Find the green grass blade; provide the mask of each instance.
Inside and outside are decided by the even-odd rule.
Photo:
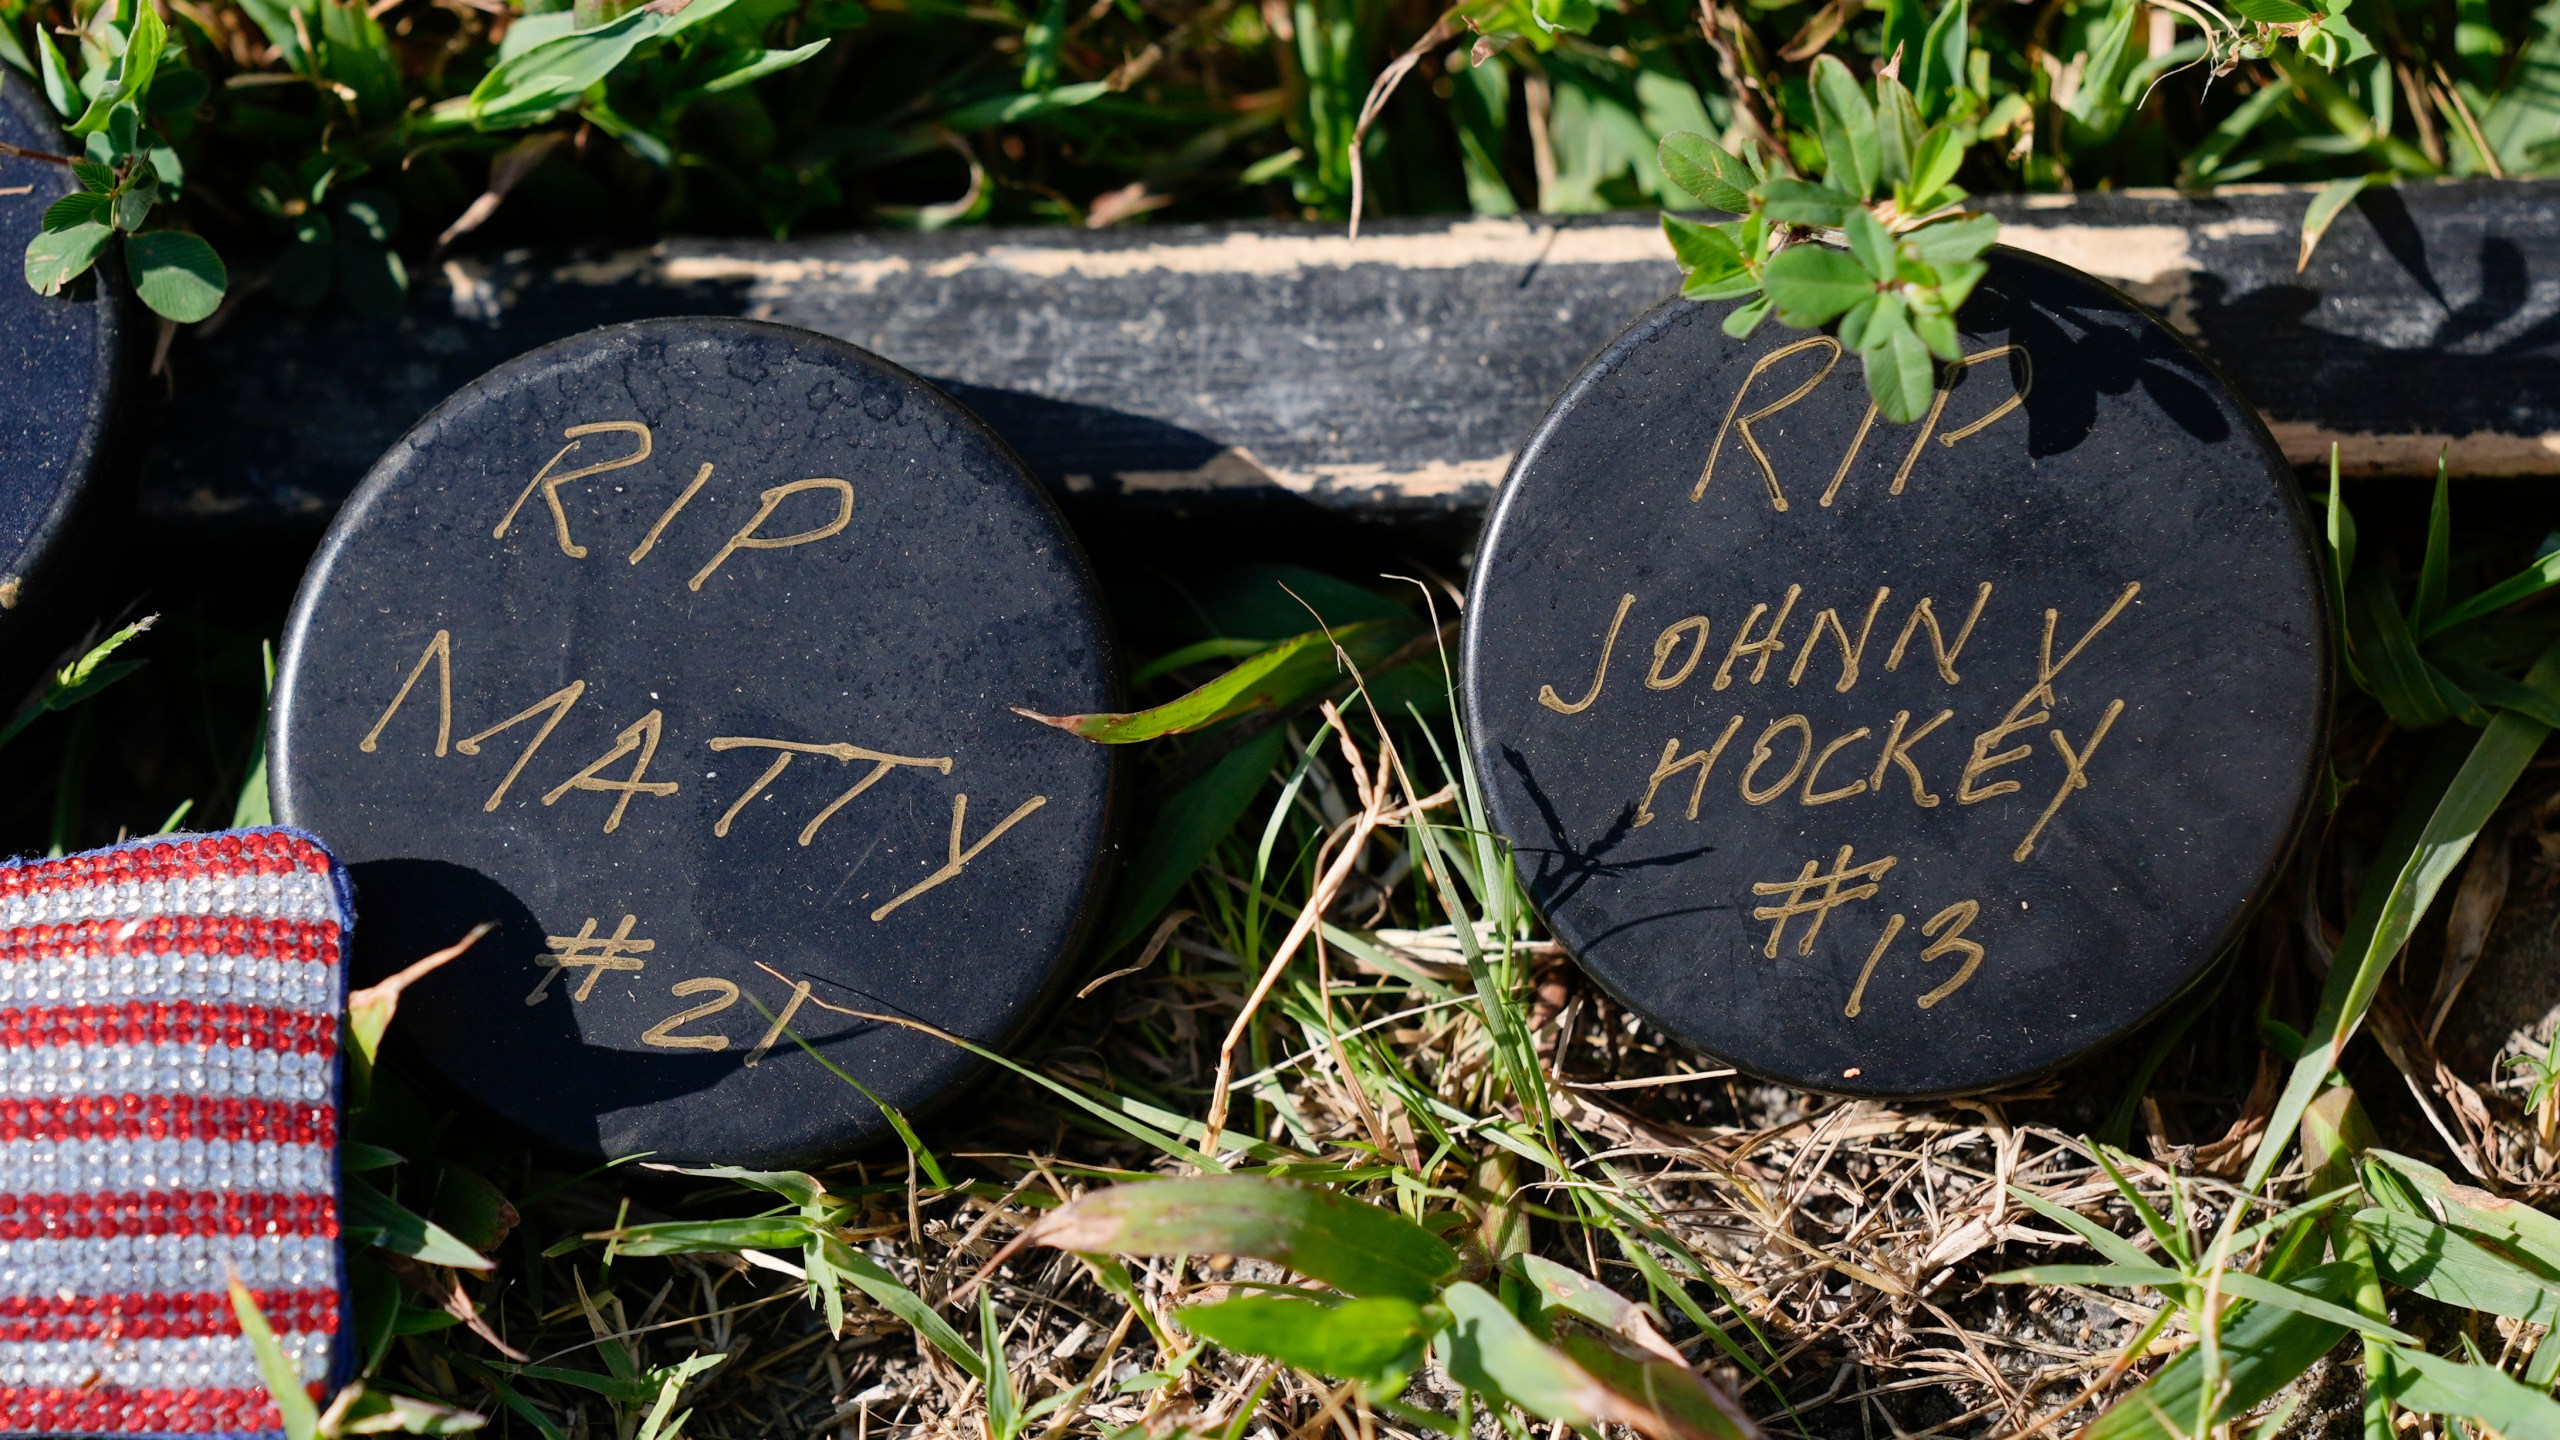
[[[1345,678],[1336,656],[1337,644],[1355,668],[1373,665],[1388,659],[1422,633],[1421,622],[1401,617],[1362,621],[1327,632],[1313,631],[1281,642],[1244,661],[1217,678],[1165,704],[1133,712],[1051,716],[1020,709],[1016,712],[1101,743],[1124,744],[1192,731],[1253,710],[1280,709],[1324,691]]]
[[[2386,576],[2369,569],[2352,577],[2349,586],[2348,630],[2351,649],[2361,661],[2369,688],[2396,724],[2412,730],[2440,725],[2453,716],[2430,673]]]
[[[625,1226],[609,1233],[617,1256],[654,1256],[765,1250],[792,1251],[801,1249],[810,1238],[807,1223],[795,1215],[756,1218],[656,1222]]]
[[[590,1371],[562,1366],[533,1364],[502,1366],[507,1372],[519,1378],[572,1386],[626,1405],[640,1404],[651,1400],[658,1392],[656,1387],[645,1378]]]
[[[987,1380],[987,1361],[929,1304],[869,1255],[832,1238],[825,1243],[826,1260],[885,1309],[900,1318],[962,1370],[983,1383]]]
[[[1285,737],[1276,728],[1230,749],[1210,769],[1168,796],[1137,846],[1121,878],[1099,954],[1112,955],[1142,935],[1240,821],[1280,757]]]
[[[1354,1295],[1385,1295],[1426,1302],[1458,1268],[1458,1257],[1442,1240],[1397,1213],[1318,1187],[1247,1177],[1212,1177],[1131,1184],[1095,1191],[1039,1221],[1029,1233],[1034,1242],[1082,1254],[1240,1254],[1284,1265]]]
[[[823,1214],[826,1197],[823,1184],[807,1172],[794,1170],[758,1170],[726,1165],[663,1167],[674,1172],[700,1177],[726,1179],[746,1187],[779,1196],[813,1217]]]
[[[2507,1437],[2560,1437],[2560,1404],[2493,1367],[2462,1362],[2414,1350],[2394,1350],[2393,1360],[2407,1376],[2394,1399],[2404,1408],[2429,1414],[2461,1416]]]
[[[2353,518],[2342,497],[2339,445],[2332,443],[2325,521],[2326,567],[2330,583],[2330,607],[2337,636],[2337,650],[2351,681],[2361,689],[2371,686],[2346,638],[2349,614],[2346,595],[2347,577],[2353,572],[2357,549],[2357,536]]]
[[[1634,1359],[1589,1334],[1572,1333],[1559,1336],[1558,1349],[1582,1370],[1621,1399],[1681,1435],[1702,1440],[1762,1440],[1763,1432],[1746,1411],[1717,1385],[1687,1368],[1661,1360]]]
[[[904,1114],[811,1045],[808,1041],[786,1026],[785,1031],[799,1048],[844,1083],[858,1091],[878,1110],[916,1162],[927,1183],[937,1190],[951,1189],[950,1182],[931,1149],[925,1145]],[[768,1023],[776,1017],[758,1000],[757,1008],[766,1012]]]
[[[569,1440],[566,1432],[534,1405],[501,1373],[489,1365],[461,1353],[438,1347],[433,1353],[440,1360],[489,1389],[509,1413],[526,1422],[542,1440]]]
[[[1212,637],[1179,647],[1140,667],[1131,677],[1131,686],[1143,686],[1174,671],[1212,659],[1238,660],[1260,653],[1271,644],[1266,639],[1233,637]]]
[[[273,821],[269,791],[265,717],[266,709],[262,706],[260,723],[254,731],[250,759],[236,797],[230,824],[235,828],[270,825]],[[261,642],[263,683],[262,694],[271,705],[275,671],[273,642]]]
[[[2560,1383],[2560,1329],[2545,1334],[2537,1344],[2520,1377],[2525,1384],[2544,1394],[2550,1393],[2556,1383]]]
[[[1083,1082],[1070,1081],[1091,1101],[1126,1119],[1145,1125],[1177,1139],[1195,1144],[1206,1140],[1206,1122],[1135,1097],[1102,1090]],[[1318,1157],[1255,1137],[1247,1137],[1230,1130],[1221,1136],[1221,1147],[1257,1163],[1277,1167],[1315,1165]]]
[[[2372,1320],[2387,1323],[2389,1316],[2388,1301],[2371,1244],[2354,1226],[2341,1220],[2327,1227],[2337,1259],[2355,1268],[2356,1278],[2352,1298],[2356,1311]],[[2366,1440],[2396,1440],[2392,1422],[2393,1408],[2388,1397],[2396,1382],[2389,1344],[2368,1332],[2358,1340],[2365,1364],[2365,1391],[2362,1420]]]
[[[2450,1226],[2470,1236],[2519,1253],[2549,1276],[2560,1276],[2560,1220],[2527,1204],[2497,1196],[2453,1180],[2442,1170],[2397,1153],[2377,1148],[2366,1151],[2363,1158],[2426,1198]],[[2378,1200],[2385,1199],[2381,1186],[2369,1183]]]
[[[1605,1197],[1601,1204],[1618,1211],[1618,1222],[1607,1227],[1621,1254],[1642,1275],[1653,1292],[1666,1298],[1725,1354],[1779,1398],[1791,1417],[1799,1419],[1776,1378],[1692,1297],[1687,1286],[1675,1282],[1651,1247],[1657,1246],[1715,1294],[1720,1304],[1731,1310],[1765,1355],[1776,1356],[1779,1349],[1698,1257],[1665,1231],[1629,1213],[1621,1201]],[[1613,1185],[1623,1183],[1614,1167],[1602,1165]]]
[[[1273,888],[1269,861],[1325,741],[1335,732],[1332,720],[1326,720],[1307,744],[1273,804],[1256,846],[1248,883],[1244,888],[1244,908],[1240,942],[1234,946],[1234,953],[1251,957],[1262,954],[1262,910]],[[1313,855],[1302,851],[1311,864]]]
[[[1412,1300],[1383,1296],[1331,1304],[1278,1296],[1240,1295],[1217,1303],[1188,1306],[1177,1313],[1183,1327],[1232,1351],[1271,1358],[1313,1373],[1361,1383],[1365,1394],[1395,1396],[1420,1363],[1428,1324],[1425,1311]]]
[[[2192,1262],[2182,1225],[2175,1225],[2148,1202],[2123,1174],[2104,1147],[2093,1147],[2092,1154],[2119,1194],[2163,1251],[2183,1264]],[[2170,1192],[2173,1208],[2183,1204],[2183,1194],[2173,1179]],[[2140,1263],[2150,1263],[2151,1257],[2146,1256]]]
[[[1454,998],[1457,993],[1451,986],[1423,970],[1399,953],[1389,949],[1372,934],[1343,928],[1328,922],[1319,922],[1319,928],[1327,943],[1348,953],[1357,961],[1392,976],[1420,995],[1442,1000]],[[1282,912],[1294,919],[1294,909]]]
[[[478,1271],[492,1270],[495,1264],[441,1226],[410,1210],[369,1184],[353,1181],[344,1186],[348,1229],[351,1237],[364,1231],[370,1243],[424,1263]]]
[[[2476,593],[2439,614],[2421,628],[2420,639],[2427,639],[2457,626],[2500,610],[2560,585],[2560,550],[2540,558],[2518,574]]]
[[[158,618],[155,614],[124,626],[90,648],[79,659],[53,673],[42,692],[0,726],[0,745],[5,745],[44,713],[69,709],[140,669],[139,661],[111,659],[119,650],[153,627]]]
[[[318,1409],[304,1386],[294,1362],[285,1353],[251,1291],[240,1280],[235,1271],[227,1281],[228,1294],[235,1317],[253,1352],[260,1377],[279,1411],[287,1440],[313,1440],[318,1427]]]
[[[485,1428],[487,1417],[470,1411],[400,1393],[370,1388],[358,1381],[340,1401],[333,1402],[332,1436],[396,1433],[415,1435],[442,1436],[463,1434]]]
[[[1448,1374],[1476,1394],[1505,1400],[1536,1416],[1578,1427],[1594,1427],[1603,1420],[1616,1418],[1609,1392],[1579,1366],[1541,1341],[1489,1292],[1465,1282],[1450,1287],[1445,1300],[1453,1321],[1438,1341]]]
[[[2164,1291],[2183,1288],[2191,1282],[2182,1270],[2154,1265],[2107,1265],[2061,1264],[2040,1266],[1999,1273],[1988,1277],[1988,1283],[2103,1286],[2119,1288],[2150,1288]]]
[[[676,1440],[691,1412],[674,1410],[692,1377],[719,1365],[729,1357],[724,1353],[694,1355],[676,1364],[651,1370],[648,1380],[657,1388],[652,1404],[639,1429],[637,1440]]]
[[[2344,1199],[2357,1193],[2357,1187],[2349,1185],[2327,1191],[2233,1232],[2226,1246],[2226,1254],[2245,1254],[2254,1249],[2264,1238],[2304,1220],[2319,1216]]]
[[[2549,1326],[2560,1321],[2560,1286],[2431,1220],[2376,1207],[2358,1212],[2351,1221],[2371,1245],[2378,1268],[2392,1283],[2448,1305]]]
[[[2249,1304],[2224,1318],[2219,1337],[2225,1391],[2210,1413],[2215,1424],[2242,1416],[2306,1371],[2348,1332],[2348,1327],[2323,1318],[2262,1304]],[[2187,1440],[2183,1428],[2167,1417],[2195,1417],[2204,1398],[2204,1358],[2199,1347],[2182,1351],[2080,1433],[2076,1440]],[[2299,1294],[2336,1303],[2352,1295],[2355,1278],[2353,1266],[2333,1264],[2305,1272],[2292,1282]]]
[[[2417,588],[2409,619],[2410,627],[2421,635],[2427,633],[2430,620],[2446,610],[2450,563],[2451,523],[2449,508],[2449,472],[2446,456],[2441,450]]]
[[[2560,728],[2560,698],[2479,667],[2450,661],[2438,671],[2447,680],[2481,704],[2515,712],[2548,727]]]
[[[986,1391],[987,1426],[995,1440],[1011,1440],[1022,1424],[1009,1366],[1003,1351],[1003,1326],[996,1313],[992,1288],[980,1288],[977,1296],[982,1355],[986,1363],[982,1380]]]
[[[1620,1331],[1646,1308],[1582,1273],[1532,1252],[1510,1256],[1504,1267],[1536,1295],[1541,1308],[1569,1312],[1608,1331]]]
[[[2141,1267],[2154,1265],[2154,1258],[2129,1241],[2094,1221],[2041,1196],[2012,1185],[2006,1188],[2011,1198],[2078,1235],[2103,1255],[2120,1266]]]
[[[2346,1305],[2306,1294],[2294,1287],[2247,1272],[2229,1270],[2218,1281],[2222,1293],[2263,1306],[2331,1322],[2366,1335],[2399,1344],[2415,1344],[2407,1335]]]
[[[2450,779],[2433,787],[2421,776],[2379,852],[2332,962],[2320,1004],[2306,1035],[2306,1048],[2293,1068],[2246,1178],[2247,1189],[2259,1190],[2287,1150],[2304,1111],[2359,1026],[2388,967],[2484,825],[2515,784],[2549,733],[2548,727],[2510,711],[2500,711],[2478,735]],[[2535,665],[2524,682],[2547,693],[2560,692],[2560,645],[2555,645]]]
[[[857,1018],[895,1025],[930,1035],[965,1050],[1063,1098],[1078,1109],[1172,1158],[1206,1169],[1220,1171],[1227,1169],[1223,1162],[1161,1130],[1134,1119],[1108,1102],[1118,1097],[1094,1097],[989,1048],[947,1031],[899,1016],[845,1009],[841,1012]]]
[[[2366,175],[2346,177],[2328,182],[2315,193],[2306,210],[2300,229],[2300,243],[2297,262],[2297,274],[2305,269],[2320,240],[2344,209],[2368,188],[2389,180],[2388,173],[2376,172]]]

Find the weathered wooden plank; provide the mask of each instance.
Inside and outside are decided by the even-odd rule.
[[[564,261],[525,256],[447,262],[396,326],[252,303],[228,325],[181,339],[144,496],[155,518],[281,521],[322,517],[392,438],[450,391],[502,359],[597,323],[684,312],[761,316],[845,337],[941,381],[1003,432],[1046,480],[1068,493],[1185,505],[1278,499],[1380,518],[1465,515],[1489,499],[1515,446],[1579,365],[1677,282],[1651,216],[1389,223],[1354,240],[1317,227],[1262,226],[838,236],[788,242],[677,240],[646,251]],[[2204,201],[2148,192],[1999,201],[2006,240],[2118,282],[2200,340],[2303,464],[2324,458],[2333,439],[2358,474],[2422,474],[2445,446],[2462,475],[2560,475],[2560,183],[2460,183],[2371,193],[2335,225],[2305,274],[2294,273],[2303,190],[2230,189]]]
[[[2369,192],[2333,226],[2305,270],[2297,274],[2299,222],[2310,193],[2294,186],[2225,190],[2209,202],[2146,194],[2092,195],[2064,205],[2002,206],[2005,239],[2117,281],[2195,338],[2261,412],[2297,464],[2324,463],[2334,441],[2350,474],[2432,475],[2440,447],[2458,476],[2560,476],[2560,183],[2452,182]]]

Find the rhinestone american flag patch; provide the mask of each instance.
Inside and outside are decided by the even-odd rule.
[[[0,865],[0,1434],[267,1436],[282,1425],[226,1294],[232,1274],[250,1290],[310,1393],[323,1400],[345,1321],[339,1245],[339,1036],[348,912],[345,877],[318,842],[298,832],[268,829],[142,841],[65,859]]]

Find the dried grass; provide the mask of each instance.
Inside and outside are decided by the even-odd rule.
[[[2130,1233],[2135,1227],[2084,1137],[2129,1122],[2142,1152],[2129,1177],[2166,1209],[2172,1187],[2211,1225],[2260,1138],[2278,1073],[2249,1028],[2257,1004],[2297,1010],[2333,932],[2316,899],[2356,842],[2352,825],[2311,846],[2221,986],[2095,1063],[2013,1092],[1932,1104],[1823,1098],[1735,1076],[1669,1044],[1585,981],[1551,942],[1480,919],[1472,938],[1507,975],[1507,1021],[1477,1003],[1461,936],[1414,850],[1414,824],[1455,792],[1422,790],[1371,745],[1313,745],[1306,781],[1289,800],[1299,859],[1256,884],[1249,847],[1233,844],[1131,963],[1066,1005],[1030,1062],[1049,1076],[1201,1117],[1243,1163],[1266,1141],[1382,1203],[1465,1215],[1457,1241],[1478,1261],[1527,1245],[1643,1298],[1647,1265],[1688,1279],[1664,1297],[1664,1327],[1684,1358],[1717,1374],[1775,1432],[1841,1438],[2066,1435],[2128,1383],[2120,1351],[2155,1315],[2144,1303],[2071,1285],[1988,1285],[1995,1272],[2077,1255],[2078,1242],[2013,1199],[2011,1186]],[[847,1236],[938,1307],[986,1288],[1018,1396],[1052,1403],[1023,1436],[1198,1433],[1233,1440],[1374,1440],[1427,1433],[1372,1411],[1350,1388],[1192,1345],[1171,1318],[1177,1307],[1280,1275],[1227,1257],[1128,1263],[1125,1282],[1083,1258],[1007,1245],[1043,1212],[1088,1187],[1181,1168],[1153,1149],[1049,1104],[1029,1083],[1004,1078],[928,1127],[959,1187],[929,1188],[911,1159],[875,1160],[828,1174],[830,1188],[864,1207]],[[639,1261],[573,1242],[546,1260],[511,1265],[490,1320],[540,1366],[594,1369],[597,1335],[623,1339],[649,1364],[716,1352],[728,1359],[688,1391],[691,1436],[928,1440],[989,1434],[984,1387],[859,1295],[842,1336],[829,1336],[785,1259],[722,1255]],[[2377,1024],[2418,1105],[2383,1121],[2406,1148],[2448,1150],[2498,1186],[2547,1195],[2555,1164],[2514,1077],[2454,1077],[2407,1004]],[[568,1184],[528,1207],[524,1250],[649,1219],[744,1212],[735,1189],[622,1170]],[[567,1385],[523,1382],[520,1391],[574,1440],[616,1429],[630,1440],[633,1412]],[[394,1378],[489,1407],[460,1345],[412,1347]],[[2326,1364],[2305,1377],[2294,1432],[2355,1414]],[[2518,883],[2547,886],[2545,807],[2517,807]],[[1523,1027],[1547,1085],[1526,1100],[1503,1080],[1502,1023]],[[1454,1414],[1456,1387],[1426,1370],[1408,1403]],[[2488,930],[2474,895],[2456,905],[2455,960]],[[1551,1171],[1514,1142],[1543,1132],[1569,1162]],[[1304,914],[1276,902],[1284,889],[1318,897]],[[2174,1324],[2149,1355],[2189,1343]]]

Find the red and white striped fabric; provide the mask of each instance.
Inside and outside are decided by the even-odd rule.
[[[315,1398],[329,1385],[343,1318],[338,1171],[338,1045],[348,913],[345,877],[317,841],[297,832],[269,829],[145,841],[61,860],[0,865],[0,1433],[275,1435],[282,1425],[226,1296],[232,1273],[250,1289]]]

